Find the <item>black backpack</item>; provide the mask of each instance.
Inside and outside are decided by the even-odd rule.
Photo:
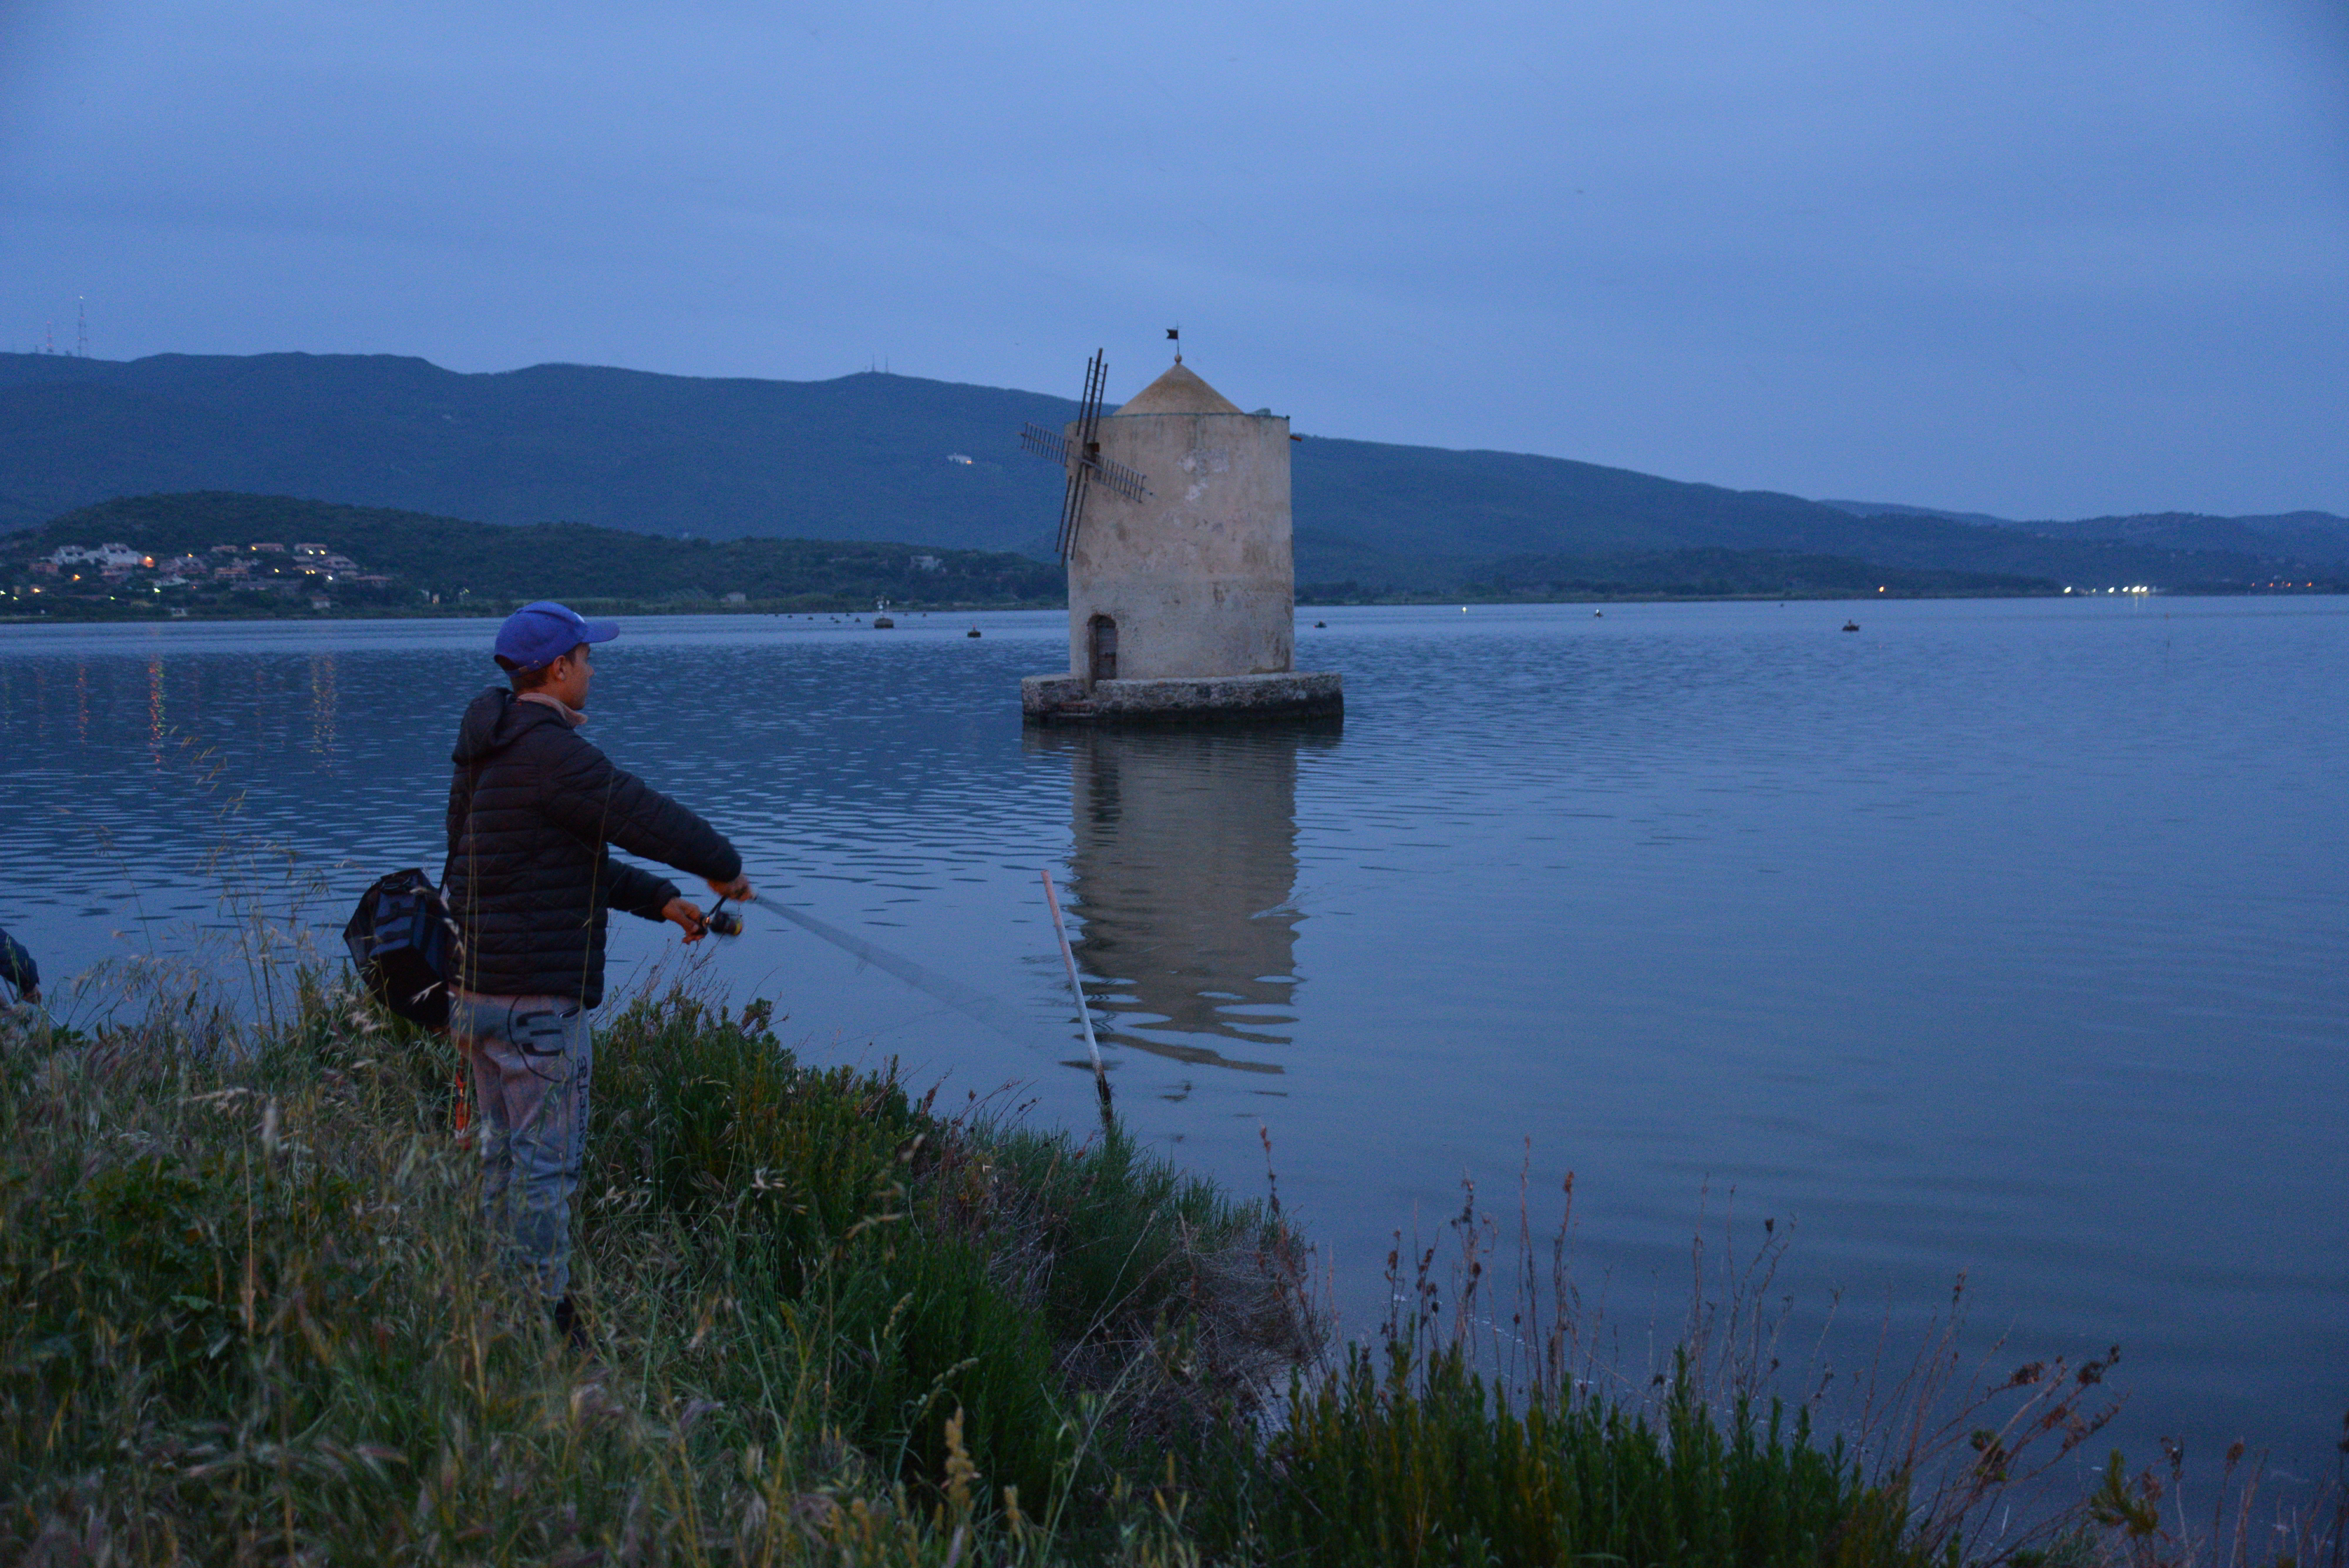
[[[410,868],[382,877],[365,892],[343,935],[354,964],[370,994],[397,1015],[433,1030],[446,1029],[450,1010],[447,981],[455,968],[460,939],[458,929],[439,891],[419,869]]]

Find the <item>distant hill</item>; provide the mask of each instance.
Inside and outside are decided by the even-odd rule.
[[[2349,520],[2316,511],[2282,514],[2228,518],[2189,514],[2168,514],[2093,518],[2068,522],[2038,522],[2018,525],[2027,532],[2053,539],[2097,541],[2180,551],[2251,555],[2265,559],[2296,560],[2335,568],[2349,565]]]
[[[13,606],[19,613],[38,604],[88,612],[136,604],[152,614],[181,607],[197,613],[309,611],[314,596],[338,612],[506,607],[532,597],[644,608],[716,607],[737,593],[751,607],[869,610],[881,597],[906,608],[1053,604],[1065,599],[1061,570],[1019,555],[864,541],[676,539],[577,524],[505,525],[281,497],[199,493],[120,499],[78,510],[43,525],[0,538],[0,586],[42,587],[40,597],[19,592]],[[96,566],[35,576],[28,563],[64,545],[92,546],[125,544],[154,562],[106,581]],[[317,544],[355,564],[333,572],[293,556],[290,545]],[[197,564],[174,571],[175,559],[193,556]]]
[[[2022,526],[2012,520],[1986,514],[1960,512],[1899,504],[1878,503],[1836,499],[1822,499],[1820,504],[1857,516],[1891,515],[1933,518],[1983,525],[2009,527]]]
[[[1074,405],[1043,394],[868,373],[819,382],[687,378],[558,364],[499,374],[458,374],[411,358],[285,354],[238,358],[166,355],[124,363],[47,355],[0,355],[0,527],[24,527],[97,502],[161,492],[252,492],[511,524],[568,521],[653,535],[885,542],[913,539],[951,548],[1040,553],[1058,511],[1060,475],[1015,447],[1021,422],[1061,423]],[[2195,519],[2172,527],[2002,524],[1889,506],[1875,514],[1768,492],[1739,492],[1547,457],[1310,438],[1294,449],[1299,580],[1434,592],[1489,576],[1500,561],[1632,562],[1712,550],[1840,560],[1910,572],[2043,582],[2241,587],[2287,575],[2337,577],[2349,564],[2349,524],[2312,513],[2287,519]]]
[[[1015,444],[1021,421],[1063,422],[1072,405],[1040,395],[869,373],[819,383],[684,378],[553,364],[503,374],[460,375],[411,358],[283,354],[242,358],[164,355],[126,363],[43,355],[0,355],[0,524],[19,526],[118,495],[210,491],[280,494],[497,523],[578,522],[665,535],[929,541],[966,548],[1010,550],[1050,535],[1059,504],[1060,476]]]
[[[2120,544],[2175,551],[2245,555],[2273,561],[2296,561],[2331,567],[2349,564],[2349,518],[2315,511],[2231,517],[2178,513],[2104,516],[2073,521],[2021,521],[1920,507],[1829,500],[1822,504],[1861,516],[1880,515],[1938,519],[2008,529],[2047,539]]]
[[[1771,492],[1742,492],[1547,457],[1311,439],[1297,449],[1295,474],[1299,575],[1408,578],[1414,570],[1455,580],[1486,564],[1518,556],[1619,561],[1690,550],[1757,551],[1841,559],[1899,570],[2059,584],[2150,584],[2168,587],[2241,587],[2271,578],[2282,560],[2304,572],[2318,565],[2288,549],[2189,549],[2157,539],[2062,537],[1909,512],[1857,516],[1837,506]]]

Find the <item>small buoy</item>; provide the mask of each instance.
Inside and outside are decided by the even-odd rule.
[[[1598,610],[1593,610],[1593,618],[1603,618],[1603,611]]]
[[[1327,623],[1323,621],[1317,620],[1314,624],[1316,628],[1326,628]]]
[[[966,634],[968,638],[975,639],[982,637],[980,629],[974,627],[968,630]]]
[[[1857,632],[1860,628],[1858,623],[1848,619],[1841,629],[1846,632]]]
[[[876,615],[871,623],[874,629],[889,629],[894,628],[895,623],[890,617],[880,615]]]

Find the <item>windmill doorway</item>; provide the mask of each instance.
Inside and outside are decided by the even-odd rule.
[[[1115,621],[1108,616],[1097,614],[1091,618],[1087,627],[1089,680],[1095,681],[1118,680],[1118,632]]]

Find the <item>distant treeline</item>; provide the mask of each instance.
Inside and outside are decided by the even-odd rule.
[[[501,524],[276,496],[208,492],[126,498],[77,510],[37,528],[0,536],[0,618],[120,619],[501,614],[529,598],[554,597],[602,613],[864,611],[884,599],[903,609],[1044,607],[1066,603],[1063,569],[1024,555],[869,541],[671,537],[574,523]],[[1411,563],[1300,535],[1299,562],[1326,575],[1297,585],[1300,604],[1778,597],[1972,597],[2062,593],[2064,585],[2033,574],[1879,564],[1822,552],[1717,547],[1516,555],[1487,562],[1429,556]],[[61,546],[128,545],[155,565],[110,570],[79,563],[46,575],[34,569]],[[292,553],[295,544],[315,545],[355,565],[327,576]],[[2337,576],[2248,586],[2254,591],[2340,591]],[[245,561],[244,576],[217,574],[218,562]],[[199,567],[172,569],[191,556]]]
[[[313,596],[329,598],[334,612],[443,613],[543,597],[658,608],[721,607],[737,593],[747,607],[868,609],[881,597],[907,607],[1007,607],[1062,603],[1065,580],[1061,567],[1013,554],[899,544],[757,538],[721,541],[661,536],[574,523],[507,525],[283,497],[209,492],[127,498],[87,507],[0,541],[0,558],[19,612],[32,605],[26,590],[37,584],[50,613],[129,613],[276,614],[309,612]],[[213,546],[263,544],[317,543],[356,562],[360,574],[393,578],[388,586],[309,578],[295,602],[255,584],[200,581],[163,587],[160,563],[191,554],[212,562]],[[91,576],[80,584],[32,575],[30,564],[63,545],[91,545],[120,542],[152,557],[160,566],[107,584]]]
[[[1928,597],[1991,597],[2061,593],[2061,586],[2049,579],[2015,575],[1878,566],[1850,557],[1780,551],[1693,548],[1590,556],[1530,555],[1454,567],[1448,581],[1401,592],[1373,578],[1299,584],[1299,602],[1330,604],[1397,597],[1437,599],[1448,597],[1475,600],[1700,599],[1758,597],[1810,598],[1868,596]]]
[[[1882,592],[1911,597],[2021,595],[2060,592],[2062,585],[2046,578],[2022,575],[1879,566],[1846,556],[1784,551],[1704,547],[1590,556],[1534,555],[1507,557],[1483,570],[1476,584],[1499,597],[1568,597],[1660,594],[1671,597],[1845,597]]]

